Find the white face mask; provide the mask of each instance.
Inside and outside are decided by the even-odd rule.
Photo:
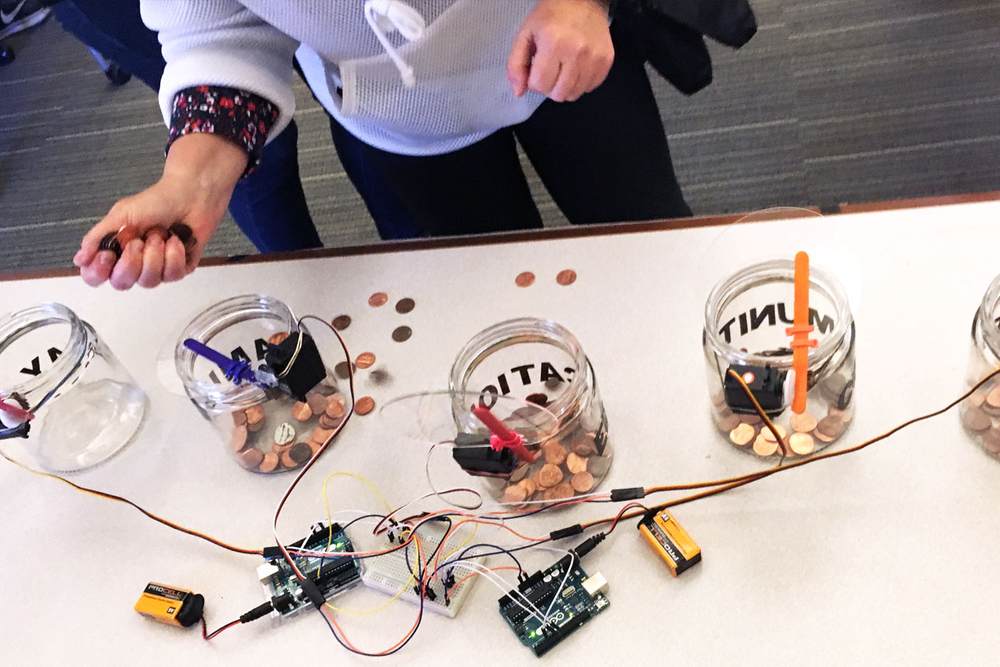
[[[414,71],[403,59],[392,44],[387,40],[387,35],[397,31],[407,40],[411,42],[421,38],[426,28],[426,22],[423,16],[414,8],[401,0],[366,0],[364,6],[364,14],[373,32],[399,71],[403,84],[408,88],[414,87],[416,82]]]

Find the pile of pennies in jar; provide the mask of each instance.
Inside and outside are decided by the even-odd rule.
[[[806,410],[799,414],[786,410],[780,417],[772,419],[777,431],[788,447],[785,457],[808,456],[836,441],[844,434],[853,418],[853,405],[850,401],[841,409],[836,402],[810,396],[807,402]],[[761,458],[780,457],[782,452],[776,436],[763,422],[758,414],[736,414],[727,405],[722,391],[712,395],[712,409],[714,421],[719,430],[735,448],[751,452]]]
[[[532,462],[523,463],[516,468],[508,479],[502,493],[502,503],[520,503],[528,501],[556,501],[590,493],[604,477],[610,468],[612,453],[608,444],[606,422],[602,421],[596,431],[588,431],[579,425],[530,447],[535,457]]]
[[[272,473],[297,469],[306,464],[319,450],[343,421],[347,412],[347,399],[338,392],[335,380],[329,376],[307,394],[304,403],[282,395],[250,407],[232,412],[231,448],[239,463],[246,469],[262,473]],[[274,344],[281,343],[281,334],[276,334],[268,341]]]
[[[967,432],[982,445],[987,452],[996,457],[1000,458],[1000,383],[991,382],[986,384],[971,395],[964,403],[962,414],[962,423]]]

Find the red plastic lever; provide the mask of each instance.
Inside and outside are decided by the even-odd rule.
[[[34,417],[33,413],[18,406],[4,402],[2,398],[0,398],[0,411],[4,412],[23,422],[31,421]]]
[[[534,457],[524,444],[523,436],[509,429],[487,408],[483,406],[473,407],[473,413],[491,432],[490,444],[492,449],[499,451],[503,449],[510,449],[521,460],[527,462],[533,461]]]

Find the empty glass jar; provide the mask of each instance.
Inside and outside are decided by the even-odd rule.
[[[609,471],[613,449],[608,436],[608,424],[593,368],[575,336],[559,324],[542,319],[524,318],[506,321],[490,327],[473,337],[460,352],[451,370],[450,389],[452,393],[453,415],[460,434],[485,434],[486,429],[470,410],[477,405],[491,409],[507,426],[523,436],[532,461],[519,460],[512,472],[483,478],[495,499],[513,503],[534,500],[552,501],[593,492]]]
[[[211,306],[195,317],[181,334],[175,348],[176,370],[190,399],[213,424],[235,460],[245,469],[261,473],[272,473],[296,469],[307,463],[345,417],[348,402],[337,391],[336,382],[328,368],[326,378],[306,396],[306,403],[275,390],[266,390],[249,383],[235,384],[226,379],[219,367],[184,346],[183,341],[190,337],[236,360],[249,361],[254,370],[263,362],[268,345],[279,343],[290,334],[301,331],[307,333],[284,303],[271,297],[252,294],[231,298]]]
[[[0,412],[0,431],[8,436],[27,435],[26,440],[7,440],[21,443],[22,450],[42,467],[51,471],[77,471],[99,464],[117,453],[130,442],[142,423],[147,404],[145,395],[92,327],[64,305],[47,303],[10,314],[0,320],[0,401],[33,412],[34,418],[24,424],[8,412]]]
[[[777,440],[746,400],[745,394],[727,374],[731,367],[753,386],[755,394],[791,449],[789,456],[807,456],[842,438],[853,418],[855,375],[855,326],[844,289],[832,277],[817,268],[810,271],[809,322],[815,328],[809,336],[819,342],[808,354],[807,396],[805,411],[797,415],[790,410],[793,393],[793,356],[787,329],[793,325],[794,301],[794,263],[790,260],[774,260],[750,266],[719,283],[712,291],[706,304],[703,344],[712,418],[720,433],[733,446],[765,459],[782,455]]]
[[[971,334],[971,346],[967,371],[966,385],[969,389],[1000,366],[1000,275],[989,286],[973,319]],[[963,426],[967,434],[992,456],[1000,458],[1000,380],[995,378],[978,390],[962,404],[960,411]]]

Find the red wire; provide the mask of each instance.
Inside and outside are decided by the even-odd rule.
[[[205,641],[209,641],[211,640],[226,630],[242,623],[239,619],[233,621],[209,633],[207,629],[207,624],[205,618],[201,617],[201,626],[202,636]]]

